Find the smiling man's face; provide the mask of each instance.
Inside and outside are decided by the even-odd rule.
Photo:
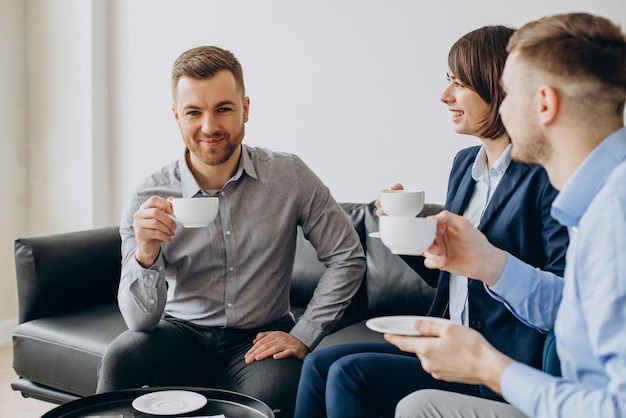
[[[176,101],[172,109],[186,146],[190,153],[190,161],[192,165],[197,167],[201,164],[213,166],[225,163],[239,150],[242,143],[245,131],[245,124],[248,119],[249,99],[244,97],[231,72],[227,70],[220,70],[213,77],[206,79],[195,79],[183,76],[179,79],[176,91]]]

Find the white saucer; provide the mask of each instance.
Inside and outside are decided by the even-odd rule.
[[[417,319],[444,323],[450,322],[448,319],[436,317],[407,315],[401,315],[399,316],[388,316],[373,318],[366,321],[366,326],[372,330],[377,332],[409,336],[417,336],[421,335],[418,331],[414,329],[413,325]]]
[[[369,237],[374,238],[381,238],[381,235],[379,231],[375,231],[377,232],[372,232],[368,234]]]
[[[195,411],[201,408],[207,403],[207,399],[202,395],[191,391],[175,390],[167,390],[165,391],[152,392],[138,397],[132,403],[133,408],[141,412],[154,415],[166,415],[183,414],[189,412]]]

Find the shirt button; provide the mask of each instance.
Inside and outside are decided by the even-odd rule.
[[[470,321],[470,326],[475,329],[478,330],[482,329],[484,326],[485,325],[483,320],[477,319],[475,319]]]
[[[154,274],[149,274],[148,278],[149,277],[151,279],[155,278],[154,277]]]
[[[163,267],[161,266],[159,266],[158,269],[158,271],[162,271]]]
[[[233,267],[229,267],[229,271],[231,272],[235,270],[234,269]]]
[[[150,304],[154,304],[155,302],[155,300],[154,299],[150,299],[149,302]]]
[[[228,304],[227,302],[227,307],[230,308],[232,308],[233,304],[229,302]]]
[[[226,233],[227,236],[230,236],[231,235],[231,231],[229,230],[227,230]]]
[[[226,192],[222,191],[221,194],[221,195],[223,198],[226,194]]]

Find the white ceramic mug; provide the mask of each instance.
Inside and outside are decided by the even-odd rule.
[[[412,255],[420,255],[433,243],[435,236],[437,224],[436,220],[419,217],[381,216],[379,219],[379,226],[381,238],[384,245],[389,248],[393,254]]]
[[[379,198],[381,206],[384,212],[389,216],[414,217],[418,215],[423,210],[425,199],[425,192],[422,190],[386,190],[379,193]]]
[[[170,216],[177,222],[181,223],[186,228],[195,228],[208,227],[218,214],[219,204],[219,197],[196,197],[194,198],[175,198],[170,201],[173,208],[173,212]]]

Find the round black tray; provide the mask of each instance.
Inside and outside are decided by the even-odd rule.
[[[174,415],[178,417],[188,417],[224,414],[228,418],[275,418],[273,411],[264,403],[257,399],[240,393],[218,389],[211,389],[192,387],[157,387],[155,388],[128,389],[89,396],[63,404],[45,414],[40,418],[74,418],[97,417],[141,418],[150,417],[154,418],[159,416],[145,413],[135,410],[132,406],[132,401],[138,397],[148,393],[167,390],[184,390],[191,391],[201,394],[207,398],[207,404],[202,408],[192,412]]]

